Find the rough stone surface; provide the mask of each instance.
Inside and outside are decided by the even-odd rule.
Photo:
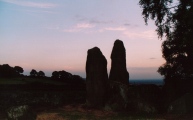
[[[157,113],[157,109],[155,108],[156,107],[146,102],[142,101],[136,101],[136,103],[137,105],[135,109],[136,109],[137,113]]]
[[[86,69],[86,80],[87,98],[87,105],[91,107],[102,107],[104,106],[106,101],[108,97],[107,98],[108,82],[107,65],[107,61],[106,59],[102,53],[99,48],[95,47],[93,48],[88,50],[87,54]]]
[[[110,87],[110,96],[109,103],[111,107],[115,110],[123,110],[127,108],[128,100],[128,86],[127,86],[129,82],[128,83],[129,77],[129,73],[127,72],[126,65],[126,55],[125,48],[122,41],[120,40],[116,40],[113,47],[111,55],[111,60],[112,60],[111,64],[111,68],[109,77]]]
[[[12,107],[7,111],[7,115],[8,119],[15,120],[35,120],[36,118],[36,114],[30,110],[29,106],[27,105],[21,105],[23,106],[18,106]]]
[[[126,54],[124,45],[122,41],[120,40],[116,40],[114,44],[114,46],[111,54],[111,58],[112,62],[111,63],[111,67],[109,79],[111,81],[115,81],[120,82],[124,84],[127,84],[129,79],[129,73],[127,72],[126,63]]]
[[[167,111],[169,113],[181,114],[192,113],[193,111],[193,95],[189,93],[188,93],[183,96],[177,99],[170,104]]]
[[[159,88],[159,86],[151,84],[144,84],[140,85],[130,85],[128,89],[129,92],[128,97],[128,111],[135,113],[152,113],[156,113],[160,112],[163,108],[164,106],[162,100],[161,92],[161,88]]]
[[[119,110],[117,111],[124,110],[128,107],[128,86],[119,82],[112,81],[110,84],[110,88],[109,95],[110,93],[110,98],[107,105],[108,106],[113,110]]]

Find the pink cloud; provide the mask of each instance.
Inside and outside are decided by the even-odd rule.
[[[127,29],[123,27],[107,27],[109,28],[105,28],[105,30],[114,31],[123,31]]]
[[[149,39],[158,39],[156,34],[155,30],[149,30],[145,31],[134,32],[130,31],[124,31],[123,34],[124,35],[127,37],[132,38]]]
[[[76,25],[76,28],[84,28],[82,29],[87,28],[91,28],[95,27],[95,25],[87,23],[80,23]]]
[[[3,0],[1,1],[5,2],[17,5],[21,6],[30,7],[45,8],[52,8],[58,6],[55,4],[51,3],[47,3],[33,2],[21,0]]]

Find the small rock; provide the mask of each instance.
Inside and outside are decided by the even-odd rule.
[[[156,113],[157,111],[155,107],[151,105],[144,102],[138,102],[137,107],[138,112],[145,113]]]
[[[35,120],[36,118],[36,114],[30,110],[29,106],[27,105],[21,105],[23,106],[19,106],[11,107],[7,112],[7,114],[8,120]]]

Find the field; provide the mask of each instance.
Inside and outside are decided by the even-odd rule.
[[[103,110],[91,109],[85,108],[84,105],[67,105],[56,109],[52,109],[38,113],[37,118],[36,120],[188,120],[193,119],[192,114],[185,114],[187,115],[179,114],[137,114],[125,112],[119,112]]]
[[[47,109],[52,108],[56,108],[63,105],[75,103],[85,103],[85,97],[86,93],[84,85],[74,84],[65,83],[65,82],[51,80],[50,78],[35,78],[25,77],[22,77],[18,78],[0,78],[0,111],[1,115],[0,116],[5,116],[8,109],[14,106],[27,105],[28,105],[35,111],[37,110],[35,109],[43,108]],[[44,111],[44,109],[41,110]]]
[[[63,82],[51,80],[51,78],[37,78],[23,77],[17,77],[19,78],[15,77],[17,78],[0,78],[0,85],[4,85],[15,84],[24,84],[39,83],[47,84],[60,85],[64,85],[65,83]]]
[[[22,105],[29,105],[36,114],[37,115],[36,120],[131,120],[135,119],[140,120],[162,120],[169,119],[167,120],[186,119],[193,119],[191,114],[182,115],[184,114],[157,114],[137,113],[130,111],[114,111],[106,107],[102,109],[93,109],[86,107],[85,102],[86,104],[86,91],[84,86],[80,86],[74,83],[74,85],[59,81],[54,81],[49,78],[39,78],[22,77],[18,78],[1,78],[0,81],[0,120],[5,120],[6,116],[6,112],[10,107]]]

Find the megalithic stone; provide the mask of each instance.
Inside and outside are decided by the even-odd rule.
[[[107,61],[106,59],[98,47],[94,47],[94,48],[88,50],[87,54],[86,69],[86,81],[87,99],[87,105],[91,107],[102,107],[104,106],[107,99],[108,80],[107,67]]]
[[[112,62],[111,63],[111,67],[109,79],[111,81],[122,82],[120,83],[127,84],[129,81],[129,74],[126,67],[126,52],[123,42],[120,40],[116,40],[114,43],[113,50],[112,48],[111,58]]]

